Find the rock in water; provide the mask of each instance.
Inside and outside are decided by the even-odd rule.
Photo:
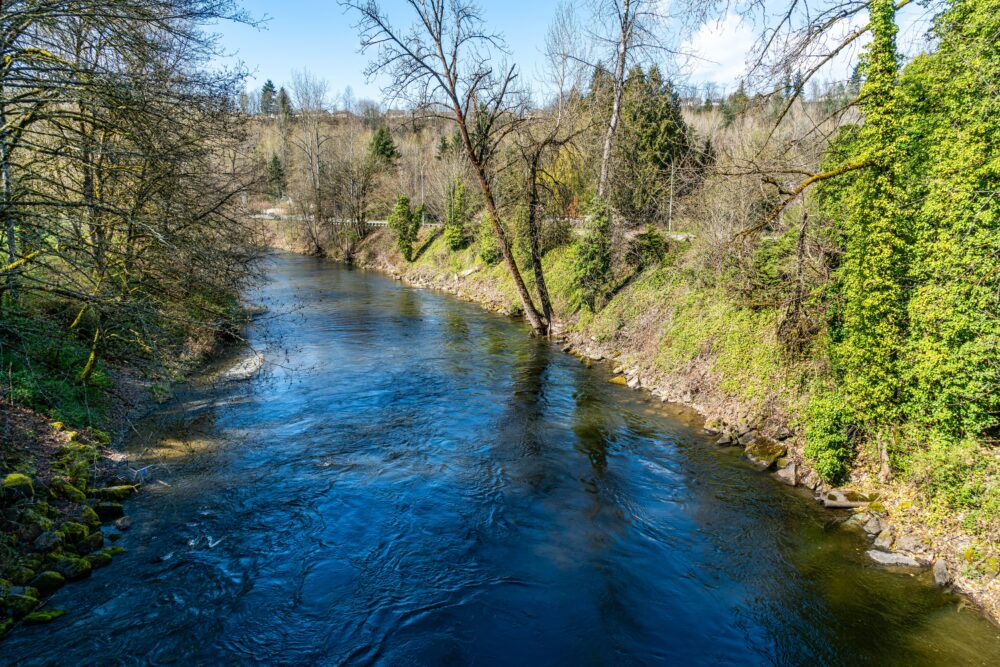
[[[795,487],[797,484],[797,467],[795,463],[792,463],[787,466],[778,470],[775,475],[780,481],[790,486]]]
[[[864,531],[870,535],[877,535],[881,533],[884,527],[883,523],[880,517],[872,515],[864,525]]]
[[[871,559],[880,564],[885,565],[912,567],[920,567],[920,563],[914,559],[906,555],[881,551],[875,550],[870,550],[866,553]]]
[[[933,569],[933,574],[935,582],[938,586],[943,587],[947,586],[950,582],[950,575],[948,571],[947,565],[943,559],[939,559],[934,562]]]
[[[787,447],[767,439],[758,437],[748,444],[745,449],[745,454],[750,461],[759,467],[766,469],[771,468],[777,460],[787,453]],[[739,438],[741,443],[743,438]]]
[[[885,527],[877,536],[874,542],[874,546],[879,549],[886,550],[891,548],[893,543],[893,529],[890,527]]]

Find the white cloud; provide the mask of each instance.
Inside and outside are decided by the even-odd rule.
[[[755,37],[753,30],[740,17],[727,13],[720,20],[704,24],[682,44],[682,50],[690,55],[686,70],[693,82],[714,82],[726,87],[734,86],[745,74],[748,57],[754,45]]]

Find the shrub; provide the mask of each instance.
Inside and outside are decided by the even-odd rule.
[[[420,219],[411,211],[409,198],[400,195],[388,219],[388,227],[396,234],[398,248],[406,261],[413,261],[413,245],[417,238]]]
[[[499,245],[499,241],[494,230],[491,216],[487,213],[482,218],[479,228],[479,232],[477,241],[479,249],[479,255],[484,263],[491,266],[499,263],[502,258],[502,253]]]
[[[581,300],[592,312],[596,309],[598,301],[604,297],[611,272],[612,257],[611,226],[610,212],[605,202],[597,200],[592,207],[587,222],[588,229],[586,234],[577,245],[577,255],[574,267],[575,281],[581,295]]]
[[[835,393],[816,395],[809,404],[805,452],[806,457],[811,460],[816,471],[825,481],[834,482],[843,479],[849,470],[853,455],[853,449],[851,441],[851,428],[852,420],[842,397]]]

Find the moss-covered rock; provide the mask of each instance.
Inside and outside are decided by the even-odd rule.
[[[0,638],[3,638],[7,633],[14,623],[13,619],[0,619]]]
[[[622,375],[617,375],[612,377],[608,380],[613,384],[625,386],[629,383],[626,377]]]
[[[103,522],[111,521],[120,518],[124,515],[124,509],[122,504],[117,502],[103,501],[98,503],[94,506],[94,510]]]
[[[53,569],[64,577],[68,581],[78,580],[90,576],[92,567],[90,563],[84,559],[70,556],[63,556],[54,563]]]
[[[15,566],[10,573],[10,581],[16,585],[24,585],[29,583],[35,576],[35,571],[29,567],[22,564]]]
[[[121,501],[126,499],[136,492],[137,487],[132,485],[122,485],[95,489],[90,490],[92,497],[102,500],[111,501]]]
[[[33,612],[24,617],[23,622],[27,624],[43,624],[48,623],[65,614],[65,610],[57,609],[51,609],[49,610],[41,610]]]
[[[66,581],[64,576],[57,572],[51,570],[47,570],[40,573],[30,582],[32,586],[38,590],[41,595],[46,596],[50,595],[64,585]]]
[[[9,473],[0,484],[0,492],[5,500],[18,500],[32,498],[34,495],[34,489],[31,479],[26,475],[19,473]]]
[[[85,506],[81,509],[80,514],[81,519],[89,526],[94,529],[98,528],[102,522],[100,517],[96,511],[90,506]]]
[[[787,451],[787,447],[781,444],[765,438],[756,438],[745,447],[745,454],[750,461],[761,468],[768,469],[772,467],[778,459],[786,455]]]
[[[101,549],[104,543],[104,534],[100,531],[95,531],[89,535],[86,539],[79,543],[77,549],[79,554],[86,554]]]
[[[94,553],[88,554],[85,558],[91,565],[94,570],[108,565],[112,562],[112,556],[109,552],[109,550],[103,550]]]
[[[3,604],[16,619],[24,616],[31,612],[38,604],[38,600],[36,596],[25,594],[12,594],[4,598]]]
[[[86,495],[79,489],[65,479],[61,478],[55,478],[50,485],[50,491],[54,497],[61,498],[77,503],[83,503],[86,499]]]
[[[35,550],[41,552],[46,552],[51,551],[57,548],[63,543],[64,537],[61,533],[52,530],[43,532],[33,541],[32,545]]]
[[[63,523],[58,532],[62,535],[63,541],[68,544],[78,544],[87,538],[90,534],[90,529],[85,525],[72,521]]]
[[[126,548],[119,546],[114,546],[104,550],[112,556],[116,556],[126,552]]]

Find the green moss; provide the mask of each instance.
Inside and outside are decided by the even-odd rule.
[[[31,612],[39,603],[37,597],[26,594],[21,595],[9,595],[4,599],[3,603],[12,615],[17,618],[22,617]]]
[[[122,485],[110,487],[92,489],[90,493],[92,497],[109,501],[121,501],[126,499],[136,492],[137,487],[133,485]]]
[[[112,561],[112,556],[105,551],[100,551],[100,552],[89,554],[84,558],[90,563],[92,569],[97,569],[109,565]]]
[[[62,478],[57,478],[52,481],[50,488],[51,491],[55,497],[62,498],[77,503],[83,503],[86,499],[86,495],[79,489],[74,486],[68,481]]]
[[[0,484],[0,489],[4,498],[17,500],[31,498],[34,496],[34,490],[32,482],[28,476],[18,473],[9,473]]]
[[[62,537],[64,542],[71,544],[76,544],[86,539],[90,533],[90,531],[87,526],[74,522],[66,522],[59,528],[58,532]]]
[[[97,528],[102,523],[101,518],[98,513],[94,508],[85,505],[80,512],[81,519],[87,523],[92,528]]]
[[[42,610],[33,612],[27,615],[23,620],[24,623],[29,624],[43,624],[48,623],[65,614],[66,612],[60,609],[53,609],[49,610]]]
[[[3,638],[14,624],[14,619],[0,619],[0,638]]]
[[[126,549],[123,547],[118,546],[114,546],[103,550],[112,556],[116,556],[125,553]]]
[[[41,595],[45,596],[50,595],[65,584],[65,577],[59,573],[51,570],[47,570],[40,573],[31,581],[31,585],[37,589]]]
[[[81,579],[90,575],[91,571],[91,564],[87,561],[81,558],[67,556],[63,556],[55,562],[53,569],[70,581]]]

